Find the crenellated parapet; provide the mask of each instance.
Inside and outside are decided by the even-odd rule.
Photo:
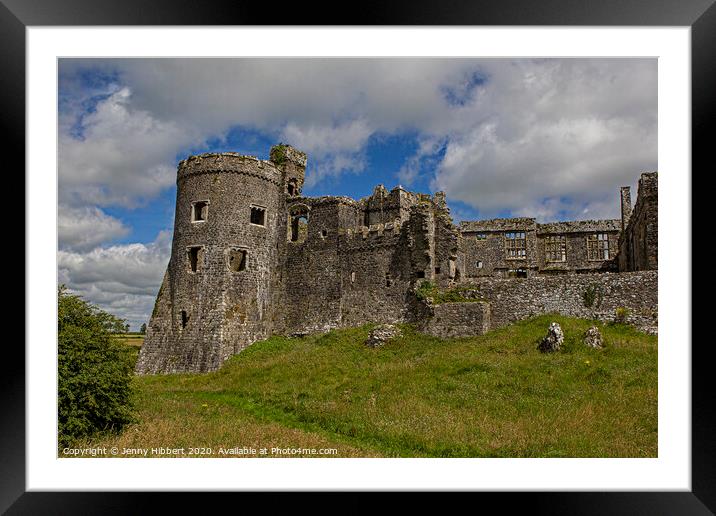
[[[221,153],[207,153],[190,157],[179,162],[177,174],[177,184],[191,176],[207,174],[238,174],[265,180],[279,187],[283,182],[282,173],[273,162],[259,159],[257,157],[228,152]]]

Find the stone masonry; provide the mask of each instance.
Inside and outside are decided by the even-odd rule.
[[[442,191],[432,196],[378,185],[371,196],[358,200],[345,197],[307,197],[302,194],[307,155],[285,144],[272,147],[269,161],[229,152],[191,156],[178,164],[177,197],[172,252],[135,370],[140,374],[211,371],[252,343],[275,334],[303,334],[368,323],[387,324],[410,322],[429,333],[446,336],[479,334],[522,318],[544,312],[608,319],[616,307],[629,308],[629,322],[656,331],[656,173],[642,175],[636,204],[632,212],[629,197],[622,189],[622,220],[556,222],[542,225],[529,218],[464,222],[457,228],[453,223]],[[415,290],[422,282],[431,282],[442,289],[468,284],[478,293],[480,302],[430,305],[416,297]],[[599,299],[587,308],[584,300],[587,289]]]

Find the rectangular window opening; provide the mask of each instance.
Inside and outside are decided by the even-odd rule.
[[[264,208],[252,206],[250,214],[250,222],[256,225],[265,226],[265,215],[266,211]]]
[[[208,212],[208,201],[199,201],[192,203],[191,218],[192,222],[202,222],[207,220]]]
[[[181,314],[181,325],[182,329],[186,328],[187,324],[188,324],[189,316],[188,316],[186,311],[182,309]]]
[[[197,246],[188,248],[188,253],[189,267],[192,272],[196,272],[200,266],[200,260],[202,253],[202,246]]]
[[[247,255],[247,251],[243,249],[230,249],[228,257],[228,263],[229,269],[233,272],[240,272],[246,270]]]

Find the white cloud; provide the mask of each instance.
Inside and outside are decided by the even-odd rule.
[[[316,160],[318,164],[307,178],[306,185],[311,186],[319,182],[323,177],[340,172],[359,172],[364,169],[366,160],[363,151],[366,144],[373,131],[365,120],[352,120],[332,126],[313,125],[301,126],[293,122],[286,125],[281,132],[281,139],[289,142],[309,155],[311,159]]]
[[[69,125],[66,121],[59,138],[59,159],[60,201],[72,205],[120,205],[132,207],[147,199],[151,199],[175,181],[175,155],[179,148],[198,141],[194,127],[184,127],[173,121],[163,121],[156,118],[150,112],[134,109],[131,104],[131,89],[123,87],[97,103],[94,112],[76,114],[81,133],[81,138],[69,133]]]
[[[115,92],[99,104],[97,112],[84,118],[89,133],[84,143],[70,139],[61,141],[61,148],[68,147],[61,162],[61,175],[79,180],[66,185],[81,188],[81,196],[90,202],[131,204],[143,192],[148,198],[173,179],[175,163],[174,155],[190,143],[221,136],[230,128],[238,125],[257,130],[309,152],[315,178],[308,176],[307,181],[313,184],[328,175],[361,170],[364,163],[363,151],[370,136],[376,132],[389,133],[406,129],[430,132],[445,126],[452,110],[444,98],[445,85],[462,84],[475,66],[475,61],[460,59],[200,59],[113,59],[109,60],[62,60],[61,76],[71,78],[79,71],[91,68],[116,76]],[[140,183],[126,184],[111,181],[120,175],[137,179]],[[81,113],[83,103],[67,103]],[[65,79],[77,89],[76,81]]]
[[[444,160],[429,171],[423,162],[430,154],[422,148],[395,173],[406,184],[426,173],[432,176],[432,186],[489,214],[499,210],[516,210],[537,200],[572,196],[589,191],[586,202],[602,197],[617,183],[631,184],[638,172],[656,169],[656,59],[641,59],[175,59],[78,61],[63,62],[64,75],[89,65],[115,73],[119,87],[86,120],[86,142],[71,141],[61,165],[63,174],[88,202],[118,202],[129,205],[141,197],[150,197],[174,181],[174,154],[189,143],[220,136],[235,125],[255,129],[308,151],[313,177],[306,178],[309,186],[332,174],[363,171],[366,163],[365,148],[372,135],[411,131],[424,141],[445,141],[447,146]]]
[[[74,208],[61,204],[58,210],[58,238],[60,248],[79,251],[88,251],[105,242],[127,235],[131,230],[119,220],[106,214],[97,207],[86,207]]]
[[[148,315],[151,311],[170,256],[171,236],[168,232],[161,232],[155,241],[149,244],[138,243],[97,248],[87,252],[82,252],[59,250],[58,255],[58,281],[68,286],[72,292],[81,295],[88,301],[97,305],[119,317],[125,318],[136,328],[147,320]]]
[[[565,212],[581,218],[599,213],[612,217],[619,216],[618,186],[633,184],[640,173],[657,169],[656,82],[656,62],[647,60],[541,60],[515,62],[509,66],[490,64],[484,66],[488,78],[473,103],[462,109],[474,116],[476,122],[454,130],[449,137],[445,157],[433,176],[432,187],[446,191],[448,197],[465,202],[487,216],[506,209],[522,214],[536,208],[545,216],[550,213]],[[610,208],[604,209],[603,200],[611,196]]]

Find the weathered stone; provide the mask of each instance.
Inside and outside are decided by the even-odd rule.
[[[399,328],[391,324],[384,324],[376,327],[370,331],[368,339],[365,341],[365,345],[373,348],[382,346],[389,341],[402,335],[402,333]]]
[[[619,253],[617,258],[619,271],[658,270],[658,172],[642,173],[638,185],[637,200],[633,209],[631,209],[631,196],[629,187],[622,188],[622,231],[619,238]]]
[[[470,302],[452,302],[430,306],[431,316],[425,318],[423,323],[418,325],[419,331],[438,337],[446,338],[472,336],[483,334],[490,329],[489,303],[474,301]]]
[[[555,322],[552,322],[549,327],[547,334],[542,340],[539,345],[539,350],[543,352],[554,352],[560,349],[564,341],[564,334],[559,324]]]
[[[562,222],[539,224],[532,218],[494,219],[453,225],[444,193],[438,191],[434,196],[378,185],[370,196],[357,200],[341,196],[304,197],[302,193],[307,155],[285,144],[272,147],[269,161],[229,152],[194,155],[180,162],[177,173],[177,199],[171,255],[136,366],[137,374],[210,371],[218,369],[228,357],[273,334],[298,336],[369,323],[381,324],[414,323],[422,330],[440,336],[477,335],[544,312],[610,321],[617,306],[629,309],[629,324],[657,331],[657,270],[616,273],[616,264],[626,260],[629,269],[656,269],[656,261],[639,258],[656,253],[656,175],[643,174],[635,209],[629,215],[625,193],[621,197],[630,237],[640,250],[624,247],[625,257],[615,257],[617,239],[623,231],[619,220]],[[429,304],[415,295],[415,286],[428,281],[441,290],[465,286],[463,298],[475,297],[478,303]],[[585,306],[585,289],[599,287],[599,301]]]
[[[472,287],[479,292],[478,297],[490,303],[490,329],[500,328],[536,315],[547,313],[557,313],[564,316],[598,320],[606,323],[614,321],[615,310],[619,307],[629,308],[629,323],[642,330],[656,333],[658,325],[658,271],[612,272],[582,274],[542,275],[519,279],[496,277],[487,277],[469,280]],[[600,303],[596,303],[591,307],[586,307],[584,301],[584,291],[597,284],[603,295]]]
[[[596,326],[591,326],[584,334],[583,339],[583,343],[590,348],[594,348],[598,349],[603,348],[603,339],[602,335],[600,331]]]

